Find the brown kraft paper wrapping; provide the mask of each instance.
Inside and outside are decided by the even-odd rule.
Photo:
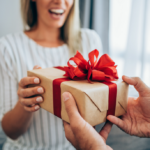
[[[66,92],[70,92],[73,96],[76,101],[77,106],[79,111],[81,115],[87,122],[93,126],[94,126],[101,123],[106,121],[106,117],[108,108],[108,102],[109,90],[108,86],[102,83],[98,82],[94,82],[90,83],[86,80],[75,81],[71,80],[70,81],[62,82],[60,88],[61,86],[61,118],[67,122],[69,122],[69,119],[65,109],[63,100],[62,99],[62,93]],[[33,76],[35,77],[39,77],[41,82],[40,85],[45,89],[45,93],[42,95],[44,99],[44,102],[40,104],[41,107],[46,110],[53,114],[54,114],[53,105],[53,80],[59,78],[66,78],[63,76],[65,72],[61,70],[54,68],[47,68],[45,69],[40,69],[29,71],[28,72],[28,76],[32,77]],[[116,80],[118,81],[112,81],[117,84],[117,94],[116,103],[115,116],[120,116],[126,113],[127,106],[128,90],[128,84],[120,80]]]

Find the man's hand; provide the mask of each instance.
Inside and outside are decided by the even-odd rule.
[[[106,141],[109,133],[111,129],[112,125],[110,122],[107,122],[99,134],[96,132],[94,128],[83,119],[79,113],[74,99],[70,93],[66,92],[64,94],[63,92],[63,97],[65,105],[66,110],[68,114],[70,122],[70,124],[69,124],[64,121],[64,126],[66,138],[70,141],[75,148],[79,150],[111,150],[113,149],[106,145]]]
[[[120,118],[120,119],[114,116],[111,116],[111,115],[107,117],[108,120],[116,125],[127,133],[131,135],[133,135],[141,137],[150,137],[150,88],[145,85],[141,80],[140,78],[135,77],[131,78],[124,76],[123,75],[123,80],[127,83],[134,86],[137,91],[139,92],[139,96],[138,98],[134,98],[130,97],[128,100],[127,111],[127,113]]]

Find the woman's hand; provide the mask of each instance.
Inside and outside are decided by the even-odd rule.
[[[95,129],[82,118],[79,113],[74,99],[70,93],[66,92],[64,94],[63,92],[63,97],[65,105],[66,110],[68,114],[70,122],[70,124],[69,124],[64,121],[64,126],[66,138],[70,141],[75,148],[81,150],[111,150],[113,149],[106,145],[106,140],[111,129],[112,125],[110,122],[107,122],[99,134],[95,131]]]
[[[145,85],[140,79],[140,78],[135,77],[131,78],[124,76],[123,75],[123,80],[129,84],[132,85],[134,85],[135,89],[139,92],[139,97],[137,98],[130,97],[128,100],[127,111],[127,113],[121,117],[121,119],[118,118],[114,116],[108,116],[107,119],[116,125],[127,133],[131,135],[133,135],[141,137],[150,137],[150,88]]]
[[[40,83],[40,79],[36,77],[24,77],[24,79],[23,77],[19,83],[19,85],[18,94],[20,103],[23,105],[25,110],[31,112],[37,111],[40,107],[38,104],[42,102],[43,102],[43,98],[41,96],[37,96],[44,93],[44,91],[43,87],[38,86],[32,87],[27,87],[30,85],[38,85]],[[36,66],[32,69],[39,69],[42,67]]]
[[[45,91],[44,90],[42,87],[33,87],[27,88],[27,86],[31,84],[35,84],[36,85],[40,83],[40,81],[38,78],[34,77],[26,77],[21,80],[19,84],[18,95],[19,95],[19,99],[17,102],[17,103],[14,108],[6,113],[2,119],[2,126],[4,131],[8,137],[14,140],[26,132],[30,125],[32,119],[33,113],[30,112],[32,112],[38,109],[39,109],[39,104],[38,106],[37,98],[41,96],[36,96],[37,94],[41,94]],[[34,69],[38,69],[41,67],[35,66]],[[39,88],[42,88],[41,91],[44,91],[42,92],[38,91]],[[26,109],[23,109],[24,108]]]

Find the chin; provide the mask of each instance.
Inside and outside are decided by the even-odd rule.
[[[49,24],[49,27],[54,28],[60,28],[65,24],[61,22],[60,23],[56,22],[58,23]]]

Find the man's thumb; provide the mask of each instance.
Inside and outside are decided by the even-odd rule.
[[[144,95],[142,94],[147,92],[145,91],[149,91],[149,87],[138,77],[130,77],[132,78],[125,76],[123,76],[122,79],[127,83],[134,86],[137,91],[138,91],[141,96]]]
[[[70,121],[70,123],[75,120],[76,120],[76,121],[80,119],[81,117],[79,113],[74,99],[72,95],[68,92],[64,92],[62,95],[66,110]]]

